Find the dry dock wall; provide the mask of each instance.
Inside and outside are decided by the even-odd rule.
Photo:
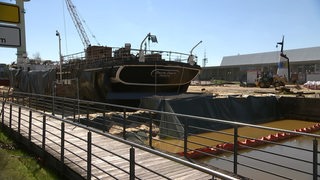
[[[296,119],[318,121],[320,120],[320,110],[319,112],[320,99],[305,98],[285,97],[278,98],[274,96],[264,97],[258,97],[250,96],[245,98],[243,97],[238,97],[216,98],[212,96],[198,95],[185,95],[173,98],[167,97],[156,97],[149,99],[142,100],[141,107],[155,109],[162,111],[170,112],[189,115],[205,117],[252,124],[258,124],[281,119]],[[170,121],[170,123],[164,123],[163,129],[172,129],[172,131],[167,130],[166,134],[180,137],[180,134],[170,134],[176,131],[180,131],[187,119],[189,125],[216,130],[231,128],[231,126],[229,125],[196,120],[184,117],[172,117],[172,115],[168,115],[168,117],[161,116],[162,121],[166,122]],[[203,131],[198,129],[191,132],[195,133],[199,133]]]
[[[290,119],[310,120],[311,121],[320,121],[320,98],[306,98],[286,97],[281,97],[278,102],[280,111],[283,117]]]
[[[213,96],[203,95],[182,95],[182,96],[171,98],[156,97],[142,101],[141,107],[156,109],[162,111],[171,112],[181,114],[211,118],[246,123],[257,124],[283,118],[282,117],[279,110],[278,98],[274,97],[256,97],[250,96],[246,98],[231,97],[225,98],[214,98]],[[171,114],[166,116],[162,115],[161,119],[165,126],[160,124],[160,129],[171,129],[173,130],[164,133],[174,136],[180,136],[180,134],[170,134],[175,131],[181,131],[181,127],[188,121],[188,125],[209,129],[218,130],[230,128],[232,127],[230,125],[219,123],[214,123],[207,121],[201,121],[190,118],[177,116],[173,118]],[[193,128],[192,133],[201,133],[203,130]],[[164,123],[169,121],[169,123]]]
[[[239,122],[250,123],[256,123],[263,122],[280,118],[280,113],[278,109],[277,99],[274,97],[256,97],[250,96],[246,98],[229,97],[227,98],[211,98],[207,96],[202,97],[198,97],[189,98],[181,99],[176,99],[165,102],[170,104],[175,113],[186,114],[205,117],[220,119]]]

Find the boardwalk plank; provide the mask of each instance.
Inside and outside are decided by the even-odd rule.
[[[128,172],[130,163],[122,158],[129,159],[129,153],[131,146],[111,139],[96,133],[92,133],[92,143],[97,145],[92,145],[92,179],[111,179],[115,178],[120,179],[129,179],[129,175],[115,167],[118,167]],[[142,150],[135,148],[135,161],[143,166],[157,171],[170,179],[210,179],[211,176],[196,170]],[[79,173],[82,177],[86,178],[87,162],[82,159],[87,159],[87,143],[81,139],[87,140],[88,130],[65,123],[65,164],[75,171]],[[60,159],[60,135],[61,122],[49,116],[46,120],[46,130],[51,133],[46,133],[46,150],[51,154],[58,159]],[[43,116],[39,113],[33,111],[32,126],[32,142],[41,147],[42,143],[42,138]],[[166,179],[143,168],[137,165],[136,166],[136,177],[142,179]],[[29,110],[22,109],[22,113],[21,118],[23,118],[21,128],[21,135],[28,138],[29,126]],[[13,123],[12,127],[17,130],[18,108],[13,106],[15,116],[12,116]],[[5,123],[8,124],[9,105],[5,105]],[[111,151],[124,158],[118,157],[104,150]],[[109,163],[113,164],[114,166],[110,165]],[[75,146],[69,143],[75,144]]]

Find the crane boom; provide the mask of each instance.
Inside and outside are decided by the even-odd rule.
[[[85,48],[89,47],[91,44],[89,39],[87,35],[80,19],[77,12],[76,8],[71,1],[72,0],[65,0],[69,12],[75,26],[83,44]]]

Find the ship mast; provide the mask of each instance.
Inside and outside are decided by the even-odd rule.
[[[203,66],[204,68],[205,66],[208,62],[208,58],[206,56],[206,50],[204,53]]]

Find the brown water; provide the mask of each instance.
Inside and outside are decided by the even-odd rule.
[[[222,143],[215,141],[209,139],[216,139],[227,142],[233,142],[233,129],[227,129],[222,131],[231,135],[216,133],[205,133],[188,137],[188,141],[195,142],[199,144],[188,143],[188,148],[193,149],[209,146],[210,148]],[[262,153],[261,151],[245,150],[241,150],[239,153],[246,156],[254,157],[258,159],[263,159],[280,162],[282,166],[295,168],[310,172],[312,173],[312,163],[311,165],[307,163],[297,165],[296,162],[290,159],[273,155],[268,153]],[[312,176],[299,173],[289,170],[284,170],[280,168],[276,168],[266,163],[238,156],[238,162],[242,164],[246,164],[259,169],[263,169],[274,172],[290,179],[312,179]],[[266,146],[259,147],[260,150],[282,154],[286,156],[295,157],[312,162],[312,152],[301,152],[291,148],[287,148],[283,146],[268,145]],[[297,120],[282,120],[261,124],[259,125],[270,127],[288,130],[298,129],[312,126],[319,122],[312,122]],[[233,161],[233,154],[226,154],[219,155],[219,158],[203,158],[199,161],[232,172],[233,170],[233,163],[227,161]],[[154,142],[153,145],[158,148],[167,151],[175,153],[179,152],[183,152],[183,140],[164,140],[165,143],[158,141]],[[239,135],[252,138],[257,138],[264,137],[278,132],[248,127],[242,127],[237,130]],[[270,175],[242,166],[238,166],[238,174],[255,179],[283,179],[278,177]],[[311,139],[307,137],[296,137],[281,142],[282,145],[288,145],[312,150],[313,145]],[[320,135],[320,131],[314,133]],[[320,162],[320,158],[318,154],[318,162]],[[317,173],[320,174],[320,168]],[[239,138],[240,141],[244,139]],[[205,139],[202,137],[208,137]],[[218,159],[223,158],[224,160]]]
[[[195,149],[204,147],[208,146],[210,147],[215,146],[221,142],[211,140],[213,139],[217,139],[221,141],[228,142],[233,142],[233,137],[234,129],[227,129],[217,132],[218,133],[213,132],[205,133],[192,136],[189,136],[188,139],[189,142],[197,142],[197,144],[192,143],[188,143],[188,149]],[[301,128],[312,126],[318,122],[312,122],[297,120],[281,120],[267,123],[259,124],[259,125],[263,126],[276,128],[288,130],[300,129]],[[153,141],[153,146],[159,149],[174,153],[181,152],[183,151],[183,140],[172,139],[170,140]],[[258,138],[266,136],[277,133],[277,132],[273,131],[254,128],[248,127],[239,127],[238,132],[239,136],[242,136],[254,138]],[[244,140],[243,138],[239,138],[239,141]],[[228,133],[226,134],[221,134],[220,132]],[[208,138],[202,138],[206,136]],[[160,142],[164,141],[165,143]]]
[[[297,172],[286,168],[282,168],[270,165],[270,164],[259,161],[257,161],[243,157],[242,156],[246,156],[273,162],[273,163],[280,164],[285,167],[293,168],[312,173],[313,171],[312,163],[297,162],[291,159],[285,158],[284,156],[288,156],[292,157],[297,158],[311,162],[313,161],[313,156],[312,152],[300,151],[282,146],[268,145],[270,146],[259,147],[259,151],[253,151],[246,150],[240,151],[241,156],[238,156],[238,163],[249,165],[255,168],[265,170],[279,175],[289,179],[296,179],[301,180],[308,179],[312,179],[312,175]],[[249,168],[242,166],[238,166],[238,174],[247,177],[254,179],[264,180],[269,180],[284,179],[284,178],[265,173]],[[207,158],[201,159],[201,162],[232,172],[233,170],[233,164],[225,160],[233,161],[233,156],[230,154],[224,154],[222,157],[224,160],[217,158]],[[280,143],[283,145],[292,146],[312,150],[313,146],[312,139],[305,137],[296,137]],[[284,155],[282,156],[278,156],[267,153],[260,152],[262,151],[273,152],[279,154]],[[320,173],[320,168],[318,165],[318,176]],[[320,162],[320,158],[318,153],[318,164]],[[314,134],[320,134],[320,131],[319,131]],[[318,151],[319,153],[319,144],[318,146]]]

